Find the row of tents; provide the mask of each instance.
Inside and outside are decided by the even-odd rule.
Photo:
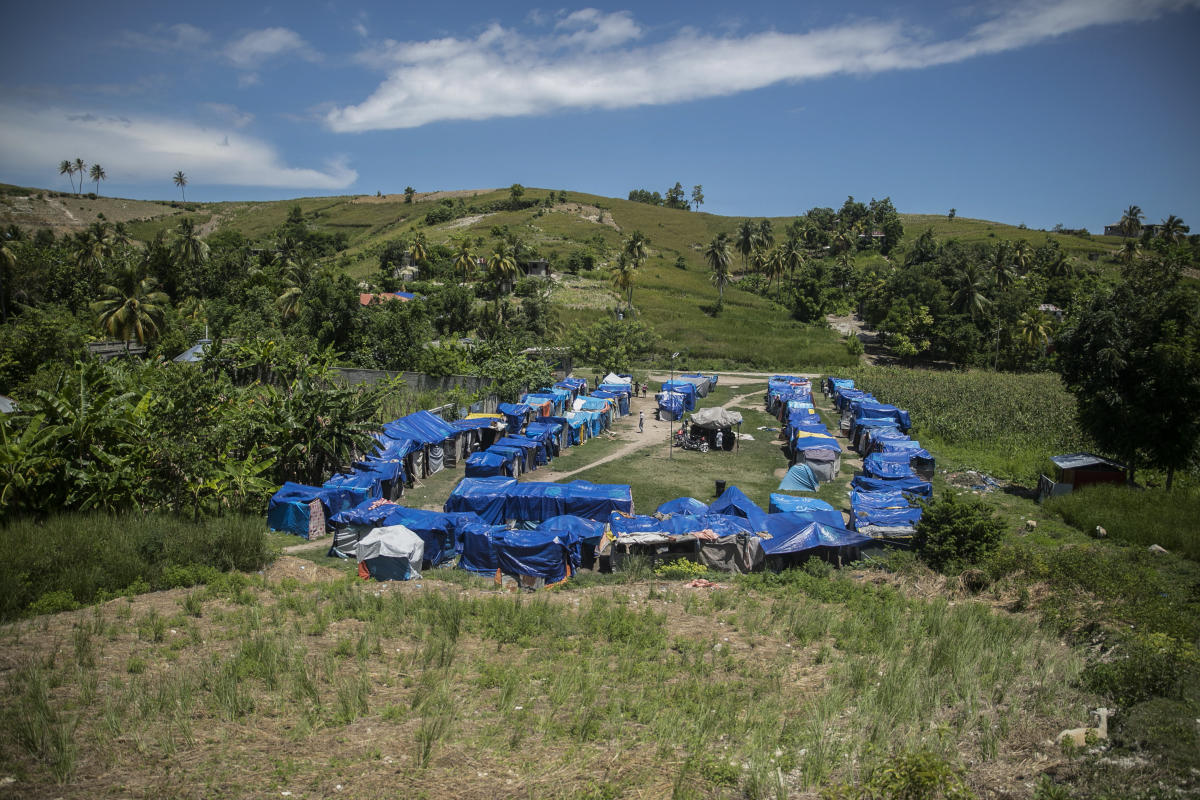
[[[840,414],[839,426],[857,452],[863,455],[863,472],[852,480],[850,498],[851,512],[850,527],[875,538],[903,545],[910,539],[921,516],[919,501],[932,499],[932,479],[935,468],[934,457],[908,434],[911,422],[908,412],[894,405],[882,403],[869,393],[856,388],[853,380],[827,377],[822,388]]]
[[[660,391],[655,395],[659,420],[670,421],[681,419],[684,413],[695,411],[698,400],[705,398],[717,385],[719,376],[715,374],[708,376],[698,373],[681,375],[676,379],[663,382]]]

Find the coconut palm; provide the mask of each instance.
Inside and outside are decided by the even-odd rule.
[[[742,221],[737,230],[734,242],[734,246],[737,252],[741,254],[743,259],[743,271],[748,270],[748,262],[749,258],[756,246],[758,237],[758,232],[754,224],[751,220],[747,219]]]
[[[705,251],[705,258],[711,269],[710,281],[718,288],[719,296],[719,304],[723,306],[723,293],[731,278],[729,269],[731,258],[730,245],[727,235],[722,233],[714,238]]]
[[[1139,259],[1142,253],[1142,245],[1135,239],[1126,239],[1117,252],[1117,256],[1123,265],[1129,266]]]
[[[986,266],[998,288],[1002,290],[1009,288],[1016,281],[1016,273],[1011,263],[1012,254],[1009,242],[1000,242],[991,252]]]
[[[181,189],[181,195],[184,203],[186,201],[186,194],[184,189],[189,181],[182,170],[176,172],[173,178],[173,183]]]
[[[71,161],[67,160],[60,161],[59,170],[60,175],[66,174],[69,178],[72,192],[74,192],[75,188],[73,177],[75,172],[75,168]]]
[[[409,253],[415,265],[422,266],[426,263],[428,256],[427,242],[424,233],[418,232],[409,246]]]
[[[207,259],[209,252],[209,247],[200,237],[193,220],[189,217],[184,217],[172,234],[173,241],[171,248],[172,256],[178,265],[194,268],[203,264]]]
[[[765,218],[760,221],[758,228],[757,235],[760,246],[768,249],[774,246],[775,238],[771,221]]]
[[[1190,227],[1184,224],[1183,220],[1172,214],[1166,219],[1162,221],[1158,234],[1160,238],[1173,243],[1180,241],[1186,234],[1190,232]]]
[[[1032,346],[1039,346],[1043,351],[1048,343],[1050,326],[1045,315],[1035,311],[1025,311],[1018,321],[1018,331],[1022,340]]]
[[[613,287],[619,292],[627,295],[627,307],[632,310],[632,299],[638,264],[636,259],[623,250],[618,256],[616,261],[610,268]]]
[[[504,242],[500,242],[486,261],[489,276],[499,292],[500,288],[506,281],[510,281],[517,277],[519,270],[511,246]]]
[[[99,194],[99,183],[106,178],[106,173],[100,164],[93,164],[91,167],[89,177],[96,183],[96,194]]]
[[[1137,236],[1142,227],[1141,222],[1144,217],[1144,212],[1136,205],[1131,205],[1125,211],[1119,224],[1120,229],[1125,236],[1130,237]]]
[[[1012,251],[1012,263],[1016,267],[1020,274],[1026,274],[1032,265],[1035,254],[1033,248],[1026,240],[1022,239],[1017,242]]]
[[[772,247],[767,256],[764,267],[764,271],[768,280],[768,289],[774,281],[781,280],[787,266],[787,261],[784,246]]]
[[[785,244],[783,255],[787,271],[790,277],[794,275],[796,271],[803,268],[806,258],[806,252],[801,239],[796,237],[790,237]]]
[[[469,279],[476,266],[475,255],[471,248],[470,237],[464,237],[458,244],[458,248],[453,265],[454,270],[462,276],[464,280]]]
[[[952,297],[952,303],[957,310],[970,314],[973,319],[991,305],[991,301],[984,292],[987,282],[985,277],[975,265],[969,264],[957,274],[957,287]]]
[[[624,251],[631,258],[634,263],[635,268],[640,267],[644,264],[647,258],[647,247],[649,244],[649,239],[639,230],[635,230],[626,241],[624,245]]]
[[[78,193],[81,194],[83,178],[86,175],[87,167],[86,163],[80,158],[76,158],[73,165],[74,166],[74,170],[80,177],[80,183]]]
[[[113,242],[109,226],[104,222],[94,222],[83,231],[77,234],[75,238],[75,263],[80,270],[86,272],[98,272],[102,270],[106,261],[112,257],[113,251]]]
[[[142,265],[130,263],[119,271],[117,284],[101,286],[102,298],[91,304],[91,309],[97,314],[100,326],[110,336],[126,343],[133,340],[142,345],[158,336],[165,307],[170,301],[166,294],[158,290],[155,280],[146,274]]]

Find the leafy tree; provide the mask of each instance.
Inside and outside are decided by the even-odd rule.
[[[89,175],[90,179],[94,181],[96,185],[96,193],[99,194],[99,183],[107,177],[105,172],[101,165],[97,164],[92,164]]]
[[[957,570],[981,560],[998,545],[1003,535],[1003,524],[991,507],[979,498],[964,499],[948,492],[941,499],[926,506],[916,527],[913,543],[921,557],[935,569],[943,572]]]
[[[510,199],[515,203],[519,202],[525,192],[525,187],[518,183],[515,183],[510,186]]]
[[[948,212],[947,216],[948,220],[952,222],[955,218],[957,213],[955,208],[951,208]]]
[[[685,192],[680,182],[676,182],[673,187],[667,190],[664,200],[665,207],[680,210],[689,210]]]
[[[627,308],[632,309],[632,301],[633,291],[638,265],[635,259],[629,256],[628,251],[622,250],[614,263],[610,266],[611,278],[614,289],[626,296]]]
[[[185,188],[188,182],[188,178],[182,170],[178,170],[172,178],[174,185],[180,188],[182,201],[186,203],[186,197]]]
[[[848,229],[852,229],[868,221],[869,213],[866,205],[860,202],[854,200],[853,196],[848,196],[842,207],[838,213],[838,221],[841,227]]]
[[[692,207],[697,211],[704,204],[703,186],[698,184],[693,186],[691,196]]]
[[[1077,397],[1079,424],[1103,449],[1135,468],[1146,463],[1167,470],[1167,488],[1172,487],[1175,471],[1193,463],[1200,448],[1200,292],[1181,280],[1179,268],[1168,258],[1146,258],[1128,266],[1116,288],[1100,290],[1078,308],[1056,342],[1058,364],[1068,389]]]
[[[569,334],[567,340],[575,359],[597,366],[603,372],[630,372],[636,363],[654,351],[658,344],[658,338],[652,329],[637,320],[627,318],[620,321],[614,317],[607,317],[598,320],[585,328],[576,327]]]
[[[404,204],[412,204],[414,199],[415,193],[415,189],[410,186],[406,186],[404,193]]]
[[[429,310],[424,302],[406,302],[395,300],[372,304],[360,310],[361,324],[352,344],[351,362],[359,366],[378,369],[419,371],[424,357],[424,347],[432,338],[433,328],[429,318]]]
[[[167,295],[157,290],[156,282],[145,273],[142,265],[128,265],[118,272],[118,283],[101,287],[103,297],[91,305],[93,312],[97,313],[99,325],[109,336],[127,343],[131,339],[142,345],[160,335],[164,312],[170,301]]]
[[[476,346],[474,353],[475,365],[475,374],[492,379],[492,389],[503,402],[515,402],[522,393],[531,389],[550,385],[553,380],[553,373],[546,361],[528,356],[520,352],[520,344],[512,337],[502,337],[483,342]]]
[[[637,202],[662,207],[664,203],[662,196],[656,191],[652,192],[644,189],[635,189],[630,191],[627,199],[633,202]]]

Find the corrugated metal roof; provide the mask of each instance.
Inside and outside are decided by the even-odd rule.
[[[1050,457],[1051,461],[1061,469],[1076,469],[1093,466],[1108,466],[1123,471],[1128,468],[1118,463],[1090,453],[1072,453]]]

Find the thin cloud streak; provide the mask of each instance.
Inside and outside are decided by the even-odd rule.
[[[336,132],[413,128],[441,121],[537,115],[573,108],[613,109],[691,101],[758,89],[779,83],[821,79],[840,74],[866,74],[943,65],[1028,46],[1089,27],[1153,19],[1163,14],[1200,6],[1200,0],[1028,0],[972,28],[961,38],[930,42],[901,22],[866,21],[802,33],[763,32],[744,35],[713,36],[686,29],[659,43],[633,46],[645,33],[628,12],[607,13],[588,8],[559,19],[551,35],[532,38],[494,23],[473,39],[449,38],[412,42],[387,41],[359,53],[358,62],[387,72],[387,77],[362,103],[332,110],[325,123]]]
[[[55,108],[34,110],[0,105],[0,168],[10,173],[25,172],[31,164],[56,164],[67,155],[76,154],[102,162],[112,181],[126,182],[165,180],[178,169],[208,184],[306,189],[343,189],[356,182],[358,173],[336,158],[320,169],[287,166],[272,145],[230,129],[211,128],[167,119],[74,112]]]

